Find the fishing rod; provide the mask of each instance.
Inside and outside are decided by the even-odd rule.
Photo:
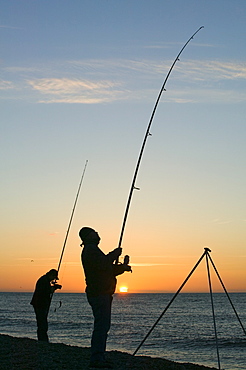
[[[201,26],[188,40],[184,45],[178,54],[170,68],[163,83],[158,96],[153,110],[151,116],[144,138],[138,159],[135,170],[131,186],[127,203],[123,220],[122,227],[119,240],[118,247],[121,247],[122,242],[125,228],[128,215],[131,202],[134,189],[139,190],[139,188],[136,188],[135,184],[137,177],[142,157],[147,140],[148,136],[151,136],[150,131],[150,130],[155,113],[162,94],[165,90],[165,86],[170,75],[177,61],[179,61],[179,58],[181,54],[188,44],[194,37],[204,26]],[[118,263],[118,261],[115,262]]]
[[[86,160],[86,161],[81,178],[78,189],[75,200],[71,215],[69,222],[67,231],[66,233],[64,242],[60,258],[58,265],[57,271],[59,272],[59,271],[61,264],[67,241],[70,229],[74,214],[78,199],[79,195],[83,180],[86,169],[88,162],[88,160]]]
[[[79,185],[75,199],[72,211],[68,225],[68,226],[62,249],[60,258],[57,269],[57,277],[61,266],[63,255],[66,247],[67,241],[68,236],[72,222],[74,213],[77,203],[79,196],[80,191],[82,183],[84,178],[85,172],[87,166],[88,160],[86,160],[84,168],[80,181]],[[55,286],[57,286],[56,281],[57,283],[57,279],[55,279],[52,284],[53,288],[54,286],[54,291],[52,292],[50,296],[50,300],[49,309],[50,309],[51,302],[56,289]],[[60,308],[62,304],[61,300],[58,308]],[[54,312],[56,312],[58,310],[55,308]]]
[[[79,195],[82,184],[84,177],[84,176],[88,162],[88,160],[86,160],[85,164],[80,181],[75,199],[75,200],[71,214],[67,230],[65,237],[64,242],[61,253],[60,258],[57,269],[57,275],[58,275],[63,257],[67,241],[69,233],[73,218]],[[50,298],[50,302],[49,307],[50,307],[51,302],[55,289],[51,294]],[[57,279],[55,279],[53,283],[54,288],[57,284],[56,283]],[[60,308],[62,303],[60,300],[60,304],[59,308]],[[56,313],[56,309],[55,307],[55,311]]]
[[[86,160],[84,168],[82,174],[79,184],[79,185],[75,199],[72,211],[68,225],[67,231],[65,237],[62,249],[60,258],[57,269],[57,277],[59,272],[61,266],[63,255],[66,247],[67,241],[68,236],[73,219],[74,214],[77,203],[78,200],[81,187],[84,177],[86,168],[88,163],[88,160]],[[49,310],[50,308],[51,303],[54,293],[55,293],[55,289],[54,290],[51,294],[50,297]],[[56,285],[57,279],[55,279],[52,284],[53,287],[55,288]],[[60,304],[59,308],[61,307],[62,303],[60,300]],[[56,313],[56,309],[55,307],[55,311]]]

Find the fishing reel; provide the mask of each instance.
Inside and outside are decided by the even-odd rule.
[[[125,271],[129,271],[132,272],[131,267],[129,265],[130,259],[129,255],[125,255],[123,264],[128,266],[129,269]]]
[[[129,255],[125,255],[123,264],[128,265],[129,263],[130,259]]]

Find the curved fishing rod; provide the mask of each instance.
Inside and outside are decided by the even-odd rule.
[[[128,199],[123,220],[123,221],[118,247],[121,247],[124,232],[128,214],[130,206],[133,193],[134,189],[139,189],[135,187],[135,184],[140,164],[148,136],[150,136],[150,130],[153,119],[160,99],[163,91],[165,91],[165,86],[168,79],[175,65],[184,49],[193,38],[204,26],[201,26],[188,40],[184,45],[175,59],[171,67],[168,72],[160,91],[153,110],[146,132],[142,145],[137,163],[134,174],[132,182]],[[118,263],[118,261],[115,262]]]
[[[65,238],[61,254],[60,259],[58,265],[57,271],[59,272],[59,271],[61,264],[63,256],[65,250],[66,244],[70,229],[71,225],[78,199],[80,191],[84,176],[85,172],[88,162],[88,160],[87,159],[84,168],[79,185],[75,200],[71,215],[69,222],[68,227]]]

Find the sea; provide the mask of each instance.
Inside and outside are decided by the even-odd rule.
[[[107,350],[117,350],[133,354],[153,327],[151,333],[140,347],[136,355],[159,357],[178,362],[188,362],[228,370],[246,370],[246,293],[230,293],[229,297],[224,293],[213,293],[213,307],[211,301],[210,293],[179,293],[173,301],[174,294],[168,293],[119,293],[114,295],[112,310],[112,322],[107,344]],[[49,314],[49,334],[50,342],[59,343],[76,346],[89,347],[93,324],[93,316],[84,293],[54,293]],[[0,292],[0,333],[18,337],[26,337],[36,339],[36,323],[33,308],[30,304],[32,293],[26,293]],[[158,324],[154,325],[160,317]]]

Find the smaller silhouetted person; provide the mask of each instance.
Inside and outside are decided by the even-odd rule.
[[[88,301],[92,309],[94,320],[94,327],[91,340],[91,358],[89,367],[98,368],[112,368],[112,364],[105,359],[106,343],[108,332],[110,328],[111,318],[111,305],[116,286],[116,276],[121,274],[127,271],[131,271],[131,267],[128,265],[129,259],[125,257],[123,264],[116,264],[114,263],[122,253],[122,248],[117,248],[105,255],[98,246],[100,239],[99,235],[94,229],[87,227],[83,227],[79,233],[82,242],[81,246],[84,246],[82,253],[82,262],[84,270],[86,282],[86,292]]]
[[[39,278],[36,284],[35,290],[30,304],[33,305],[36,316],[37,326],[37,333],[38,341],[43,341],[47,342],[49,341],[47,333],[48,329],[48,314],[52,295],[56,289],[60,289],[63,287],[55,283],[56,280],[58,280],[58,270],[52,269],[46,273],[46,274]]]

